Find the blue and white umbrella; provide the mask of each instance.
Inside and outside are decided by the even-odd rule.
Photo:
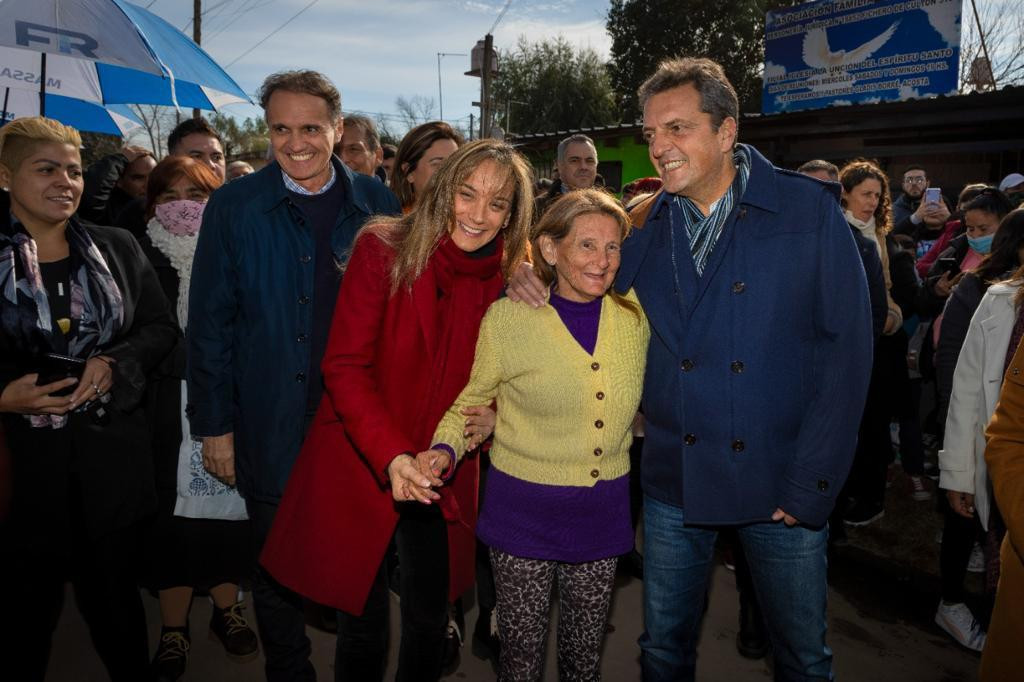
[[[46,115],[83,131],[96,132],[122,136],[126,136],[143,125],[126,104],[113,104],[105,106],[81,100],[57,95],[45,94]],[[27,90],[4,88],[0,90],[0,103],[3,107],[4,122],[22,117],[40,115],[40,101],[38,93]]]
[[[118,103],[153,104],[215,110],[230,103],[247,103],[251,100],[235,81],[204,51],[185,35],[155,14],[123,0],[0,0],[0,88],[27,89],[103,105]]]

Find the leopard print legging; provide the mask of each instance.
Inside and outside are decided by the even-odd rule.
[[[563,682],[596,682],[600,680],[600,652],[605,631],[613,588],[617,557],[576,564],[521,558],[491,548],[490,553],[497,594],[497,623],[501,644],[499,682],[535,682],[542,678],[553,583],[557,580],[559,600],[559,618],[557,635],[559,679]]]

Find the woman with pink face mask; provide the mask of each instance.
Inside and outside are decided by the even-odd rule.
[[[190,644],[188,616],[194,591],[208,592],[214,604],[209,630],[234,661],[250,660],[258,655],[258,639],[242,615],[242,604],[238,599],[238,582],[249,571],[248,523],[243,500],[235,489],[210,476],[203,467],[200,444],[190,437],[186,415],[185,360],[184,346],[179,344],[159,369],[159,377],[151,390],[153,445],[159,506],[158,515],[147,536],[149,567],[146,578],[147,586],[158,591],[161,609],[162,631],[153,665],[157,680],[176,680],[185,672]],[[146,199],[147,228],[139,240],[153,265],[184,333],[186,323],[191,268],[204,208],[211,193],[223,183],[207,167],[190,158],[174,156],[159,162],[149,177]]]

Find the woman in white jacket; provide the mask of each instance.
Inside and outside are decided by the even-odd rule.
[[[989,287],[971,320],[969,329],[957,361],[953,379],[953,386],[945,428],[944,448],[939,454],[940,478],[939,487],[947,491],[947,497],[954,512],[968,518],[974,518],[987,532],[994,511],[984,454],[986,442],[984,432],[998,401],[1008,351],[1017,317],[1017,297],[1024,273],[1018,270],[1013,279]],[[936,623],[967,647],[980,651],[984,645],[985,635],[962,599],[966,557],[954,558],[943,552],[941,568],[943,594],[936,615]]]

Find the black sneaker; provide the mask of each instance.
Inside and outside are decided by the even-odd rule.
[[[448,610],[448,622],[444,642],[444,649],[442,663],[442,668],[446,676],[455,672],[459,667],[461,660],[461,648],[463,644],[464,615],[461,598],[454,603],[450,604]]]
[[[187,628],[165,628],[161,629],[161,636],[156,653],[152,662],[153,672],[156,682],[176,682],[184,673],[187,667],[190,647],[190,639]]]
[[[844,524],[854,527],[860,527],[870,524],[884,516],[884,507],[881,505],[864,501],[856,501],[845,514]]]
[[[242,613],[244,607],[242,602],[237,602],[227,609],[222,610],[214,606],[211,618],[209,636],[211,640],[219,641],[224,647],[227,655],[233,661],[241,663],[253,660],[257,657],[259,648],[258,639],[255,633],[249,626]]]

